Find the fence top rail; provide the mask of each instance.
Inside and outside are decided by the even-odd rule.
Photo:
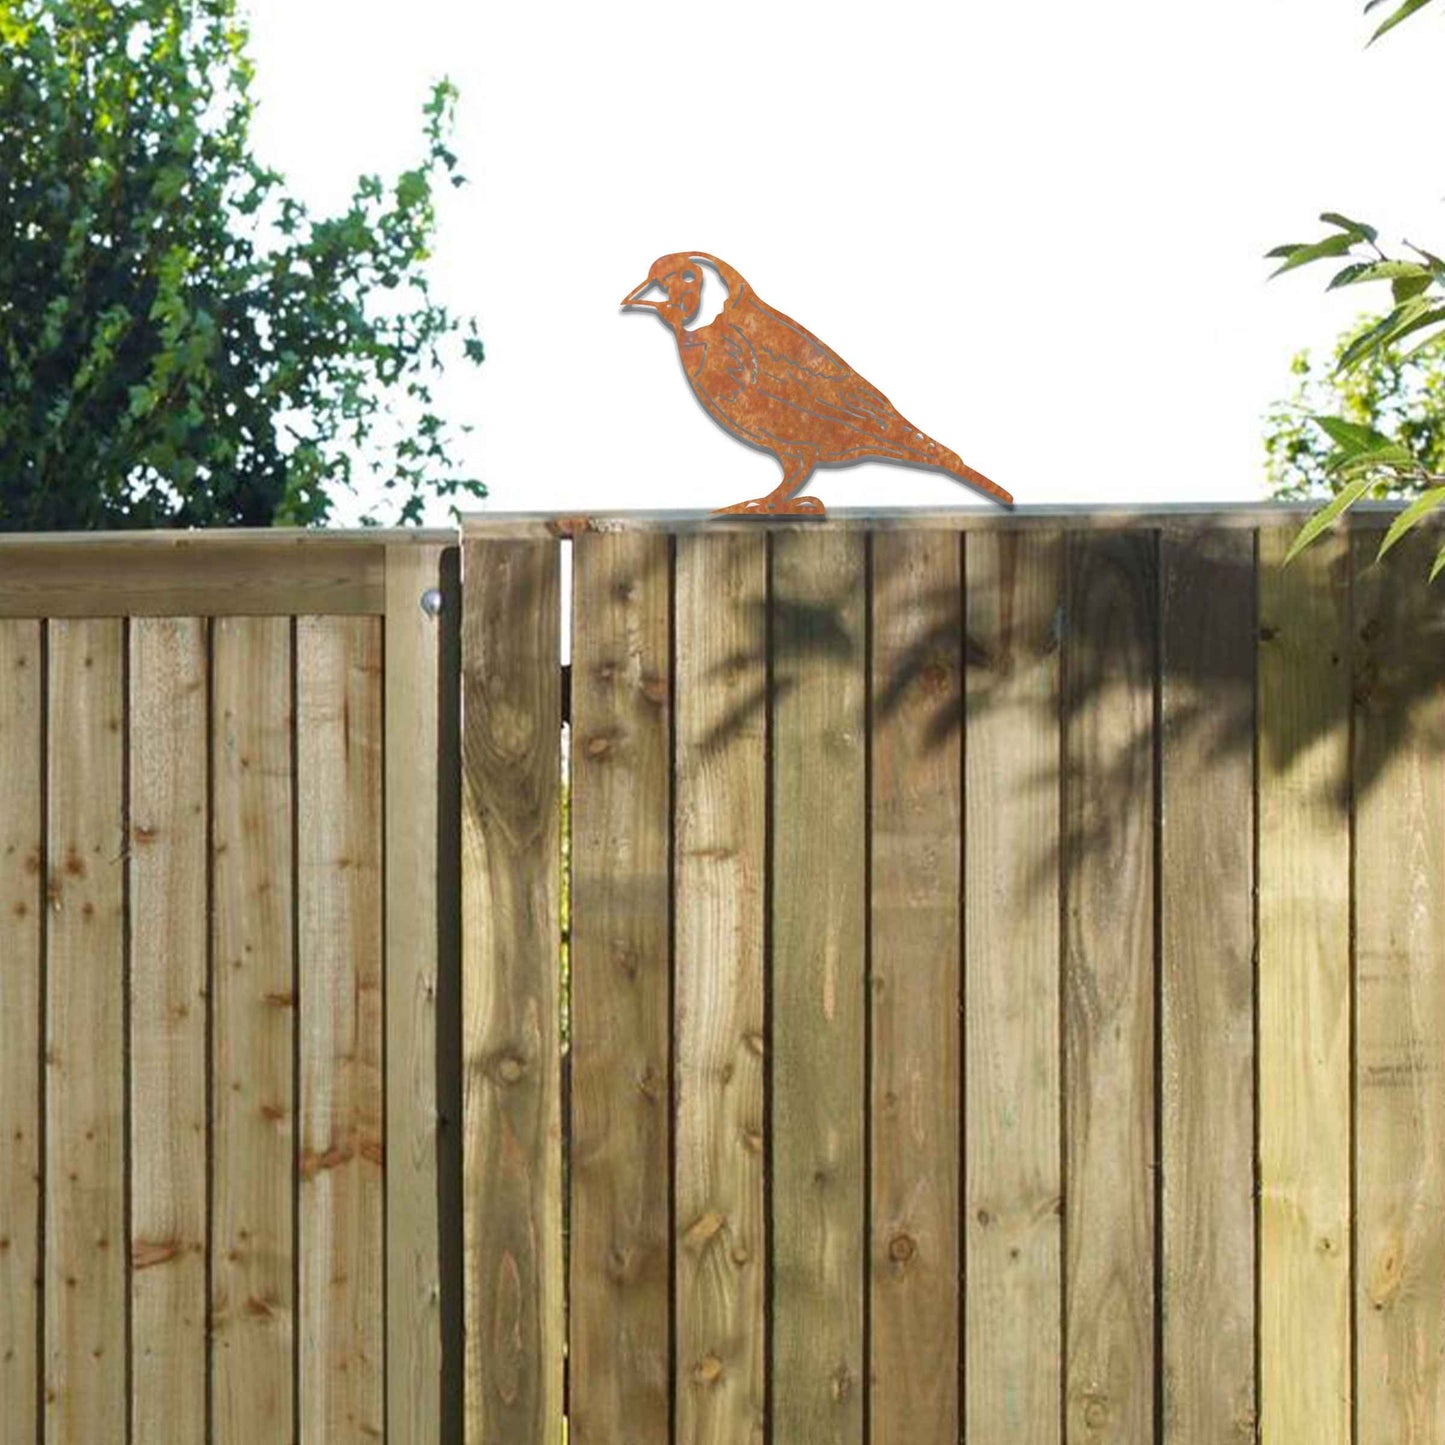
[[[830,510],[823,518],[797,514],[768,517],[735,514],[722,516],[690,510],[587,512],[489,512],[462,516],[463,537],[568,538],[587,532],[710,532],[762,526],[774,531],[825,527],[849,530],[919,529],[964,531],[999,529],[1183,528],[1299,526],[1323,503],[1318,499],[1298,502],[1110,503],[1048,504],[946,509],[879,508]],[[1406,501],[1358,502],[1343,518],[1345,525],[1370,530],[1384,526],[1407,505]],[[1426,518],[1429,523],[1443,520],[1438,513]]]
[[[89,533],[4,534],[0,539],[0,617],[22,618],[287,615],[381,615],[386,609],[387,554],[425,544],[437,550],[458,545],[458,533],[448,530],[369,528],[331,531],[279,528]]]
[[[457,542],[457,532],[448,528],[369,528],[331,529],[292,527],[265,528],[133,529],[90,532],[0,532],[0,563],[5,553],[55,547],[83,550],[202,552],[236,546],[268,548],[280,551],[360,545],[445,544]]]

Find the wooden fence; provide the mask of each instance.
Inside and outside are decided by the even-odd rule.
[[[444,642],[459,616],[454,535],[298,536],[264,533],[0,540],[0,1440],[7,1445],[205,1445],[459,1438],[460,1364],[440,1280],[459,1267],[459,1204],[437,1104],[458,1092],[456,1048],[438,1025],[438,1001],[457,1012],[442,896],[455,895],[455,844],[438,771],[455,752],[454,664]],[[437,620],[417,604],[427,588],[444,596]]]
[[[1300,509],[1033,512],[778,520],[478,518],[451,534],[0,540],[0,1440],[558,1442],[574,1445],[1028,1445],[1445,1443],[1445,610],[1422,576],[1434,535],[1370,567],[1385,515],[1371,510],[1282,571]],[[571,789],[566,878],[559,755],[565,720]],[[562,663],[561,596],[571,566],[571,665]]]

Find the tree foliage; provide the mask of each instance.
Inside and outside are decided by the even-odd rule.
[[[1445,472],[1445,347],[1434,347],[1409,358],[1393,347],[1374,351],[1351,369],[1341,369],[1341,358],[1359,329],[1338,341],[1331,361],[1318,361],[1307,351],[1298,352],[1290,365],[1296,383],[1289,398],[1276,404],[1267,417],[1265,439],[1267,473],[1272,495],[1283,501],[1331,496],[1342,487],[1341,474],[1330,469],[1336,447],[1316,418],[1327,415],[1392,438],[1407,450],[1419,471],[1385,474],[1376,496],[1412,495],[1422,490],[1424,476]]]
[[[1274,275],[1319,262],[1343,263],[1329,282],[1329,290],[1371,283],[1389,287],[1390,308],[1385,315],[1369,318],[1342,342],[1335,373],[1347,377],[1371,366],[1408,365],[1414,360],[1428,360],[1433,367],[1445,346],[1445,260],[1430,250],[1405,242],[1404,253],[1391,253],[1380,247],[1378,228],[1333,211],[1320,216],[1329,229],[1320,241],[1279,245],[1267,254],[1281,262]],[[1420,494],[1387,533],[1379,553],[1383,556],[1407,531],[1445,501],[1445,476],[1439,473],[1438,451],[1421,452],[1419,427],[1410,436],[1398,427],[1394,436],[1383,433],[1377,424],[1381,417],[1352,421],[1347,414],[1313,418],[1333,444],[1320,463],[1334,492],[1331,502],[1310,518],[1292,543],[1286,561],[1323,533],[1349,506],[1364,496],[1392,490]],[[1366,13],[1387,7],[1371,39],[1372,43],[1430,5],[1435,0],[1367,0]],[[1443,544],[1429,573],[1432,579],[1445,569],[1445,548]]]
[[[323,523],[363,458],[378,452],[401,521],[418,520],[427,495],[484,494],[480,484],[455,474],[452,432],[433,409],[433,386],[445,344],[480,362],[477,332],[432,299],[426,275],[439,183],[464,184],[448,146],[457,92],[441,81],[425,106],[422,158],[393,181],[362,176],[343,214],[315,218],[250,151],[252,65],[234,0],[0,0],[0,422],[0,530]]]

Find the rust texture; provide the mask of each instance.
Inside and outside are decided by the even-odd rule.
[[[775,455],[783,468],[782,481],[769,495],[715,510],[722,513],[824,513],[824,506],[816,497],[796,495],[816,467],[882,460],[943,470],[1004,504],[1013,505],[1011,495],[905,419],[881,393],[800,324],[762,301],[732,266],[704,252],[678,252],[658,258],[645,281],[622,299],[623,308],[651,308],[672,330],[687,379],[708,414],[735,437]],[[699,312],[704,282],[703,262],[715,269],[727,286],[727,300],[711,323],[687,329]],[[655,287],[660,298],[647,297]]]

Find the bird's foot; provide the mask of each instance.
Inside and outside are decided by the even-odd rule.
[[[754,499],[715,510],[712,515],[731,514],[779,515],[792,514],[806,514],[821,515],[825,514],[824,504],[816,497],[804,496],[775,502],[769,498]]]

